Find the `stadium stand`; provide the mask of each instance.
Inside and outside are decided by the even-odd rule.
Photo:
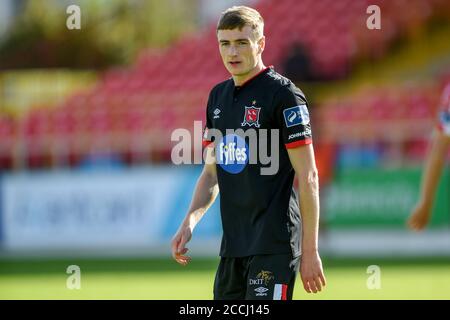
[[[33,168],[63,165],[76,166],[84,158],[96,153],[105,153],[120,156],[123,161],[129,164],[170,159],[170,133],[176,128],[192,129],[193,120],[204,121],[204,109],[209,91],[214,84],[228,77],[218,55],[214,28],[210,27],[207,32],[186,36],[164,52],[143,50],[131,67],[109,70],[103,76],[101,81],[89,92],[75,94],[65,101],[52,108],[32,110],[20,118],[12,119],[0,114],[0,169],[10,169],[22,162],[15,157],[26,157],[26,167]],[[413,33],[433,14],[449,8],[448,1],[437,0],[393,1],[370,1],[381,6],[384,13],[383,23],[391,32],[365,34],[364,38],[360,35],[367,31],[363,13],[369,2],[346,0],[339,1],[289,0],[282,1],[264,0],[257,3],[257,8],[266,19],[266,34],[268,46],[263,58],[268,65],[281,65],[287,51],[292,44],[300,42],[307,48],[311,56],[312,68],[319,79],[327,80],[344,78],[351,72],[352,64],[361,59],[373,59],[384,55],[395,38]],[[347,139],[357,136],[361,137],[386,136],[386,139],[403,139],[409,141],[417,138],[412,130],[406,130],[416,118],[425,119],[425,124],[433,118],[432,109],[435,105],[437,83],[434,87],[421,90],[417,88],[409,89],[395,88],[391,91],[384,89],[373,92],[364,92],[339,103],[328,102],[319,116],[322,127],[327,128],[323,136],[325,140],[336,136],[337,131]],[[403,12],[407,3],[409,16],[396,15],[399,10]],[[410,148],[417,153],[420,147],[414,145]]]

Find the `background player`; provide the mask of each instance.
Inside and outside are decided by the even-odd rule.
[[[414,230],[419,231],[425,228],[429,221],[431,216],[437,188],[445,163],[445,158],[450,145],[450,83],[448,83],[444,89],[441,99],[439,117],[439,122],[437,127],[434,131],[424,169],[421,185],[420,197],[418,202],[407,222],[408,226]]]

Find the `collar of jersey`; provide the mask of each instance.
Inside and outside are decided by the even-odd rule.
[[[234,86],[237,88],[241,88],[245,86],[259,76],[267,71],[271,69],[273,69],[273,65],[271,65],[263,69],[256,74],[252,77],[244,82],[243,84],[239,86]]]

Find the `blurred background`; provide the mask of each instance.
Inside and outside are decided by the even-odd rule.
[[[234,4],[247,4],[257,9],[265,20],[266,49],[262,60],[294,81],[306,93],[310,106],[314,143],[321,184],[321,216],[320,247],[329,287],[322,293],[306,296],[298,282],[294,299],[450,299],[450,176],[448,168],[442,177],[431,223],[426,231],[417,234],[405,228],[405,221],[418,198],[420,177],[442,90],[450,80],[450,2],[445,0],[257,0],[241,1],[219,0],[128,0],[1,0],[0,9],[0,299],[210,299],[221,236],[219,198],[196,229],[189,247],[193,260],[188,268],[179,266],[170,257],[170,241],[187,210],[202,165],[173,165],[171,161],[171,133],[178,127],[194,132],[194,121],[205,121],[205,108],[210,88],[228,77],[218,54],[215,26],[222,11]],[[381,8],[381,30],[368,30],[366,8],[374,3]],[[81,290],[66,289],[67,266],[78,265],[81,269]],[[381,289],[371,290],[367,287],[369,265],[379,265],[381,272]],[[80,29],[67,29],[68,5],[79,5],[81,16]]]

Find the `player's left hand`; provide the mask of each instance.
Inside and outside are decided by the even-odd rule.
[[[316,293],[321,291],[326,284],[326,280],[323,272],[322,263],[318,252],[316,251],[310,253],[302,253],[300,265],[300,269],[301,277],[305,291],[309,293]]]
[[[429,221],[430,220],[431,210],[428,205],[427,206],[420,203],[413,209],[411,215],[407,221],[407,224],[409,228],[415,231],[421,231],[425,228]]]

